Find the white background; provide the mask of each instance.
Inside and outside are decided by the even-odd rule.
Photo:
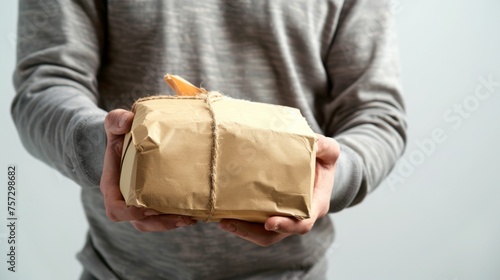
[[[397,20],[409,129],[409,144],[404,157],[389,178],[362,204],[332,216],[336,224],[337,234],[335,243],[329,250],[329,278],[342,280],[353,279],[428,279],[433,280],[500,279],[500,185],[497,178],[500,171],[500,86],[490,92],[482,90],[488,96],[480,100],[473,96],[482,76],[486,81],[489,75],[500,83],[500,0],[414,1],[396,1],[393,11]],[[9,107],[14,94],[11,78],[15,60],[15,35],[17,11],[17,1],[1,1],[0,8],[0,95],[1,150],[0,169],[5,177],[8,164],[16,164],[18,168],[18,273],[7,272],[6,186],[0,188],[0,279],[77,279],[82,269],[74,256],[82,246],[87,226],[79,198],[79,187],[25,152],[21,144],[11,120]],[[439,143],[431,139],[434,130],[440,130],[443,135]],[[453,110],[458,105],[464,106],[465,113],[461,115]]]

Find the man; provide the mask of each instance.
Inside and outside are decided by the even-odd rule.
[[[399,88],[397,54],[388,1],[310,0],[284,1],[144,1],[53,0],[47,1],[19,0],[18,57],[14,80],[17,94],[12,106],[12,114],[24,145],[32,154],[55,168],[82,186],[82,201],[90,226],[86,244],[78,257],[84,268],[83,279],[321,279],[326,277],[325,253],[333,238],[333,226],[326,213],[339,211],[362,201],[390,171],[405,146],[404,108]],[[227,219],[218,223],[196,223],[188,217],[160,214],[145,208],[126,207],[118,189],[120,151],[124,134],[129,130],[133,114],[120,108],[129,109],[134,100],[144,96],[166,93],[161,77],[167,72],[179,75],[196,84],[237,97],[299,108],[313,129],[324,136],[319,139],[312,217],[304,222],[282,217],[271,217],[262,225]]]

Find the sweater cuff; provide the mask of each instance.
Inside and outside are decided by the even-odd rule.
[[[361,159],[354,150],[344,144],[340,144],[340,155],[338,159],[335,173],[334,184],[330,204],[329,212],[331,213],[340,211],[345,208],[353,205],[354,200],[358,201],[362,200],[361,196],[364,197],[366,193],[361,186],[363,179],[363,163]]]
[[[75,128],[73,136],[74,150],[75,154],[73,160],[73,166],[77,168],[72,169],[81,185],[94,186],[99,186],[102,170],[106,145],[106,135],[104,127],[104,121],[106,114],[103,110],[85,119],[79,121]]]

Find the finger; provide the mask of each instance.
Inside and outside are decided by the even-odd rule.
[[[253,223],[237,220],[221,220],[219,224],[220,228],[234,234],[239,237],[254,243],[261,246],[266,247],[278,242],[291,234],[285,233],[281,233],[273,231],[269,231],[264,228],[263,224],[259,223]]]
[[[117,109],[109,112],[106,117],[104,123],[106,132],[107,140],[107,149],[111,149],[115,155],[121,157],[123,145],[124,134],[129,132],[132,124],[134,115],[132,112],[121,109]]]
[[[150,216],[160,215],[161,213],[147,208],[141,207],[131,206],[127,206],[123,199],[117,200],[108,199],[105,203],[106,213],[109,219],[115,222],[136,220],[140,220]]]
[[[142,232],[160,232],[170,230],[177,228],[196,224],[197,221],[192,219],[191,217],[177,215],[173,215],[161,214],[163,215],[152,216],[139,220],[130,221],[131,224],[138,230]]]
[[[120,164],[121,156],[117,155],[116,151],[108,146],[105,152],[103,168],[103,172],[101,176],[100,185],[101,191],[103,194],[105,201],[114,200],[124,200],[119,190],[120,170]]]
[[[120,221],[132,219],[143,218],[145,209],[144,208],[140,209],[135,207],[129,207],[133,210],[128,210],[120,190],[119,182],[120,174],[120,157],[113,152],[112,149],[107,148],[105,153],[103,171],[100,182],[100,189],[102,194],[103,194],[107,216],[114,221]]]
[[[271,231],[282,233],[297,234],[303,235],[309,232],[312,228],[316,219],[315,217],[308,219],[302,220],[298,220],[294,218],[284,217],[279,216],[275,216],[267,219],[264,225],[266,230]]]
[[[115,135],[122,135],[130,131],[130,129],[134,115],[132,112],[126,110],[120,109],[115,109],[117,110],[110,111],[107,115],[104,122],[105,126],[106,132]]]
[[[336,163],[340,154],[340,147],[337,141],[332,138],[327,137],[318,134],[318,146],[316,162],[314,185],[312,210],[311,216],[315,219],[323,216],[328,213],[330,200],[334,182],[334,175],[336,168]]]
[[[118,213],[114,213],[113,207],[118,206],[122,208],[124,204],[122,195],[119,189],[120,168],[121,154],[123,143],[123,135],[118,135],[114,133],[126,133],[130,128],[133,118],[133,113],[119,109],[108,113],[105,120],[105,125],[107,137],[107,145],[104,158],[103,172],[101,177],[100,188],[104,198],[108,215],[112,220],[119,219],[121,215]]]
[[[127,207],[124,200],[119,187],[121,153],[123,145],[123,135],[129,131],[133,118],[133,113],[120,109],[108,113],[104,121],[107,138],[107,145],[104,158],[103,172],[101,177],[100,188],[104,198],[107,217],[113,221],[137,220],[146,217],[148,209],[134,207]],[[159,214],[150,211],[149,214]]]
[[[338,143],[335,139],[318,134],[317,150],[316,155],[317,159],[319,159],[321,164],[326,165],[333,166],[336,162],[340,154],[340,147]]]

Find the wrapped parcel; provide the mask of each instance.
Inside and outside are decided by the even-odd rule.
[[[190,96],[158,96],[140,99],[132,106],[135,115],[130,133],[125,136],[122,159],[120,188],[127,205],[147,207],[163,213],[184,215],[207,221],[218,221],[224,218],[237,219],[261,223],[271,216],[291,216],[300,219],[309,218],[315,169],[316,145],[316,136],[300,113],[298,109],[229,98],[217,92],[208,92],[201,89],[199,94]]]

